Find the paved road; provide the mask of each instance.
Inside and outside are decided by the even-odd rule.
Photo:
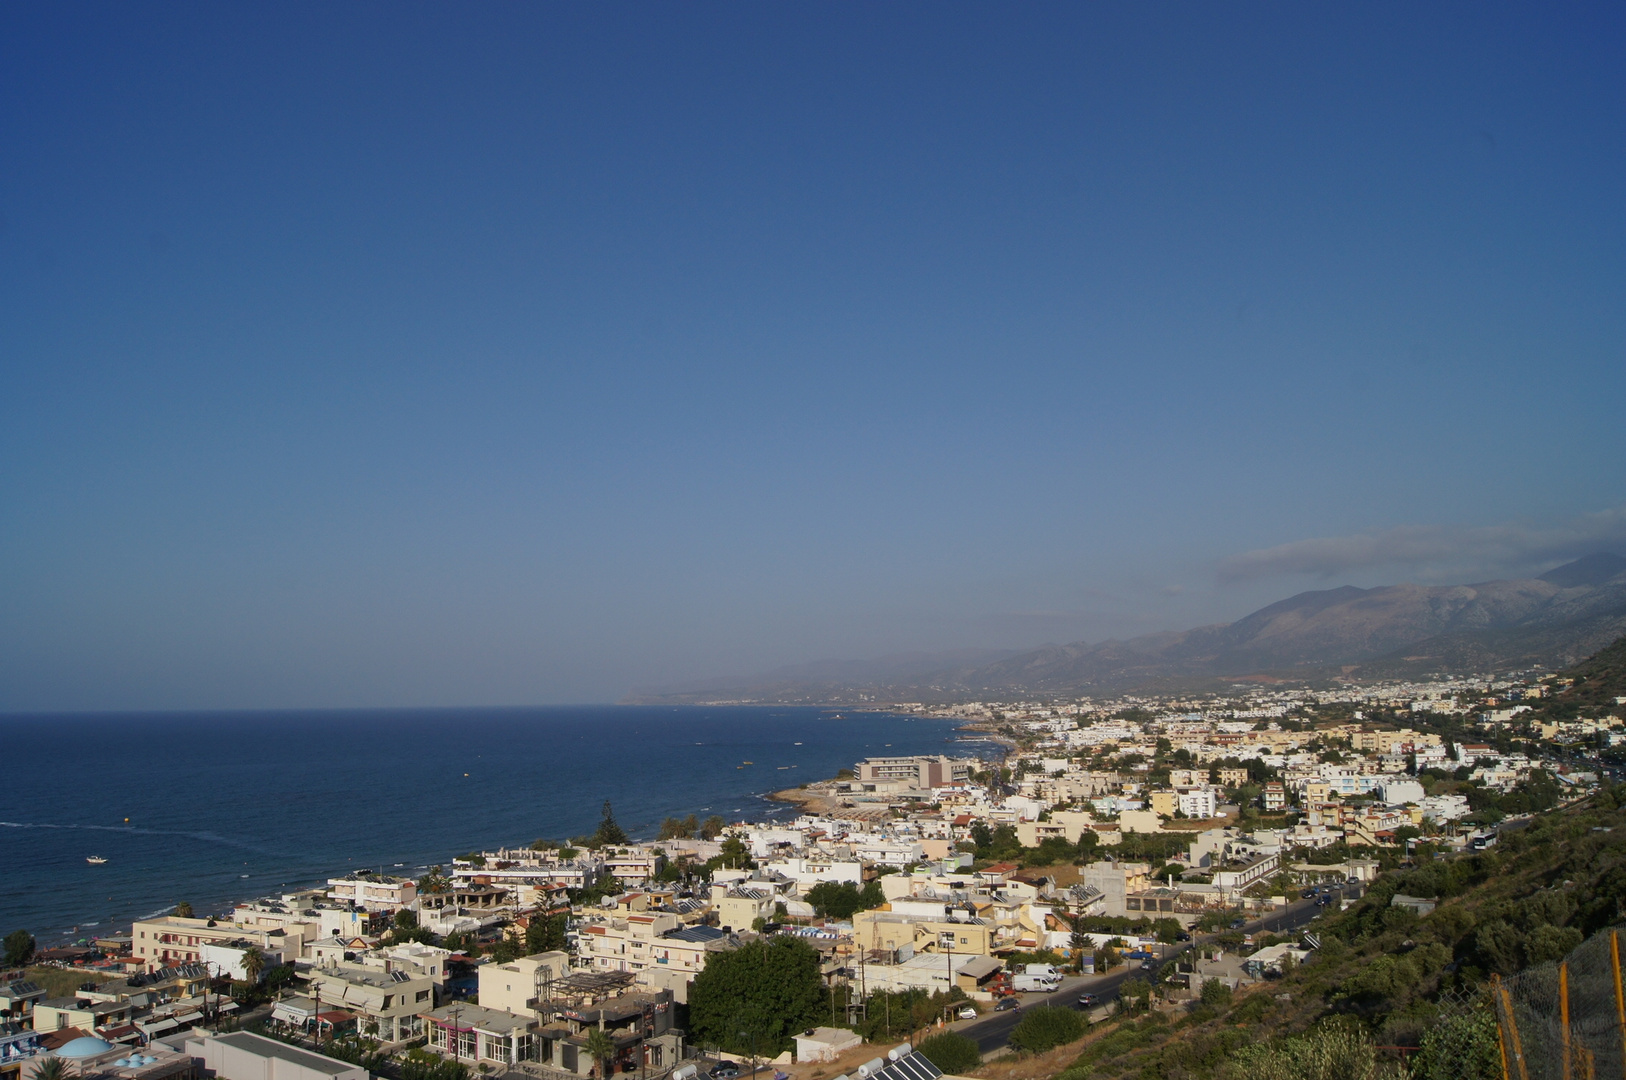
[[[1019,995],[1022,1005],[1019,1009],[985,1014],[976,1020],[956,1022],[951,1028],[974,1039],[982,1053],[986,1054],[1007,1045],[1010,1033],[1022,1018],[1026,1010],[1036,1005],[1045,1005],[1078,1008],[1078,997],[1087,992],[1095,994],[1100,1005],[1104,1005],[1116,999],[1120,985],[1129,977],[1139,973],[1139,967],[1126,967],[1104,975],[1073,976],[1064,979],[1058,990],[1046,995],[1030,994]],[[1322,911],[1312,900],[1298,900],[1287,907],[1245,925],[1243,932],[1269,931],[1275,933],[1290,932],[1308,924]],[[1172,960],[1191,947],[1191,943],[1168,948],[1167,959]],[[1209,939],[1210,935],[1198,937],[1197,945]]]

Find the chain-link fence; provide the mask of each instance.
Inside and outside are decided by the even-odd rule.
[[[1561,960],[1535,966],[1507,979],[1493,979],[1486,991],[1488,1010],[1496,1024],[1500,1073],[1508,1080],[1626,1080],[1626,995],[1622,982],[1622,930],[1607,930],[1592,937]]]

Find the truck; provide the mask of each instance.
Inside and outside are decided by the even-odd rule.
[[[1012,982],[1014,990],[1021,992],[1050,992],[1058,988],[1061,982],[1061,976],[1057,974],[1032,974],[1022,973],[1014,976]]]

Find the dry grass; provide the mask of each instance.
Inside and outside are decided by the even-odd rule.
[[[1055,1048],[1043,1054],[1033,1055],[1010,1054],[985,1063],[965,1075],[986,1080],[1044,1080],[1057,1074],[1072,1064],[1096,1032],[1092,1032],[1079,1040]]]
[[[72,996],[83,983],[90,982],[102,982],[122,977],[118,974],[93,970],[38,965],[26,968],[26,978],[43,988],[51,998]]]

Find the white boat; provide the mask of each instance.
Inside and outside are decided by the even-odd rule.
[[[93,855],[86,858],[87,863],[94,865],[102,865],[108,862],[107,858],[97,855]]]

